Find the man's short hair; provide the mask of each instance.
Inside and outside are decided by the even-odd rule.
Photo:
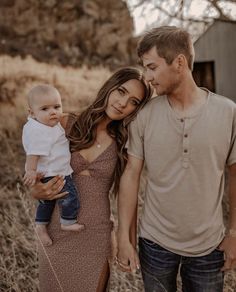
[[[188,66],[191,71],[193,70],[194,54],[194,50],[190,34],[184,29],[173,26],[164,26],[160,27],[154,28],[146,32],[140,40],[137,47],[137,53],[140,60],[144,54],[154,47],[156,47],[157,52],[160,57],[165,59],[166,63],[170,65],[173,61],[179,54],[183,54],[186,58]]]

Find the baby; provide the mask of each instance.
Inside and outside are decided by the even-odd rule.
[[[60,217],[61,228],[66,231],[81,231],[85,226],[77,223],[77,215],[79,207],[79,201],[77,192],[71,177],[72,171],[70,164],[70,160],[71,156],[69,148],[69,142],[65,136],[65,132],[60,123],[60,119],[62,116],[62,107],[60,94],[55,87],[45,84],[34,86],[29,92],[28,97],[29,115],[27,123],[24,125],[22,139],[24,149],[26,153],[25,174],[23,180],[26,185],[31,186],[35,184],[38,172],[43,173],[45,177],[40,181],[45,183],[57,175],[63,175],[65,178],[65,184],[61,192],[68,192],[68,194],[62,198],[57,200],[60,207]],[[40,200],[36,212],[36,231],[42,243],[47,246],[53,243],[47,232],[47,224],[49,223],[55,206],[56,200]]]

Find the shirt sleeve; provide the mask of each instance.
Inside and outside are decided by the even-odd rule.
[[[236,163],[236,104],[234,108],[233,119],[231,137],[231,141],[229,154],[227,160],[227,165],[229,166]]]
[[[24,127],[23,130],[22,140],[24,149],[27,155],[33,155],[48,156],[52,147],[52,145],[54,142],[54,137],[52,129],[48,128],[49,129],[42,129],[38,127],[33,128],[31,127]]]
[[[143,160],[144,158],[144,126],[143,117],[139,115],[138,115],[134,121],[132,121],[129,127],[129,132],[127,146],[128,150],[128,154]]]

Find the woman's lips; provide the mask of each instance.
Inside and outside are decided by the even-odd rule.
[[[115,107],[116,106],[112,106],[118,113],[123,114],[123,112]]]

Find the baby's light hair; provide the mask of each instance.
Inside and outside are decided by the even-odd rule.
[[[58,95],[60,98],[60,95],[57,89],[51,85],[47,84],[39,84],[35,86],[28,92],[27,97],[27,99],[29,107],[32,107],[33,104],[35,99],[39,98],[44,95],[48,95],[53,93],[54,94]]]

